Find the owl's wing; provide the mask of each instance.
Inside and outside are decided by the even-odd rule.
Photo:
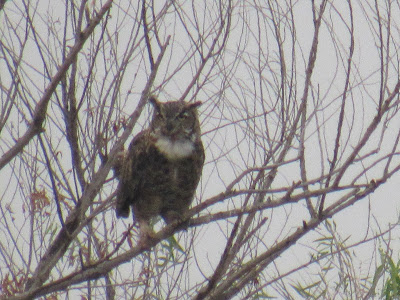
[[[142,176],[140,176],[140,169],[138,166],[141,160],[141,157],[146,154],[147,142],[148,135],[147,130],[139,133],[132,141],[129,147],[128,152],[125,157],[122,164],[119,178],[119,182],[117,190],[116,211],[117,217],[127,218],[129,215],[131,205],[136,201],[137,197],[138,188]]]

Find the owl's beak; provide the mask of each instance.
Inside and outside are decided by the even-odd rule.
[[[172,123],[168,122],[165,127],[164,127],[162,131],[164,135],[168,137],[173,140],[175,140],[177,139],[176,134],[176,129],[174,125]]]
[[[166,124],[166,129],[168,133],[169,134],[173,134],[174,128],[173,124],[169,122]]]

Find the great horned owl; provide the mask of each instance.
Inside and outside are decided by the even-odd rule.
[[[204,162],[204,150],[200,135],[200,126],[196,109],[202,102],[188,103],[181,101],[172,101],[163,103],[152,97],[149,100],[155,108],[149,128],[144,130],[134,137],[123,160],[119,176],[119,183],[117,191],[116,213],[117,217],[128,217],[131,206],[135,218],[139,224],[142,234],[148,235],[152,232],[149,222],[151,218],[161,214],[167,224],[179,218],[190,206],[201,175]]]

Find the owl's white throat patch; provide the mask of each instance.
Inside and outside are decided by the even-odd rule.
[[[181,159],[189,156],[193,153],[194,149],[194,145],[192,141],[188,140],[181,140],[173,141],[170,139],[166,137],[159,137],[156,142],[155,145],[161,153],[162,153],[168,157],[166,158],[173,159]]]

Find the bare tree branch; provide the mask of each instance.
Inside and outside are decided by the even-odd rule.
[[[81,32],[79,34],[79,38],[77,39],[75,44],[71,49],[65,60],[56,73],[47,87],[44,94],[37,104],[30,124],[27,130],[20,138],[14,146],[1,156],[0,161],[0,170],[16,156],[20,153],[33,137],[43,131],[42,126],[46,116],[48,104],[57,86],[67,71],[82,48],[85,42],[100,22],[104,16],[109,10],[113,1],[109,0],[105,4],[94,19],[92,19],[90,24]]]

